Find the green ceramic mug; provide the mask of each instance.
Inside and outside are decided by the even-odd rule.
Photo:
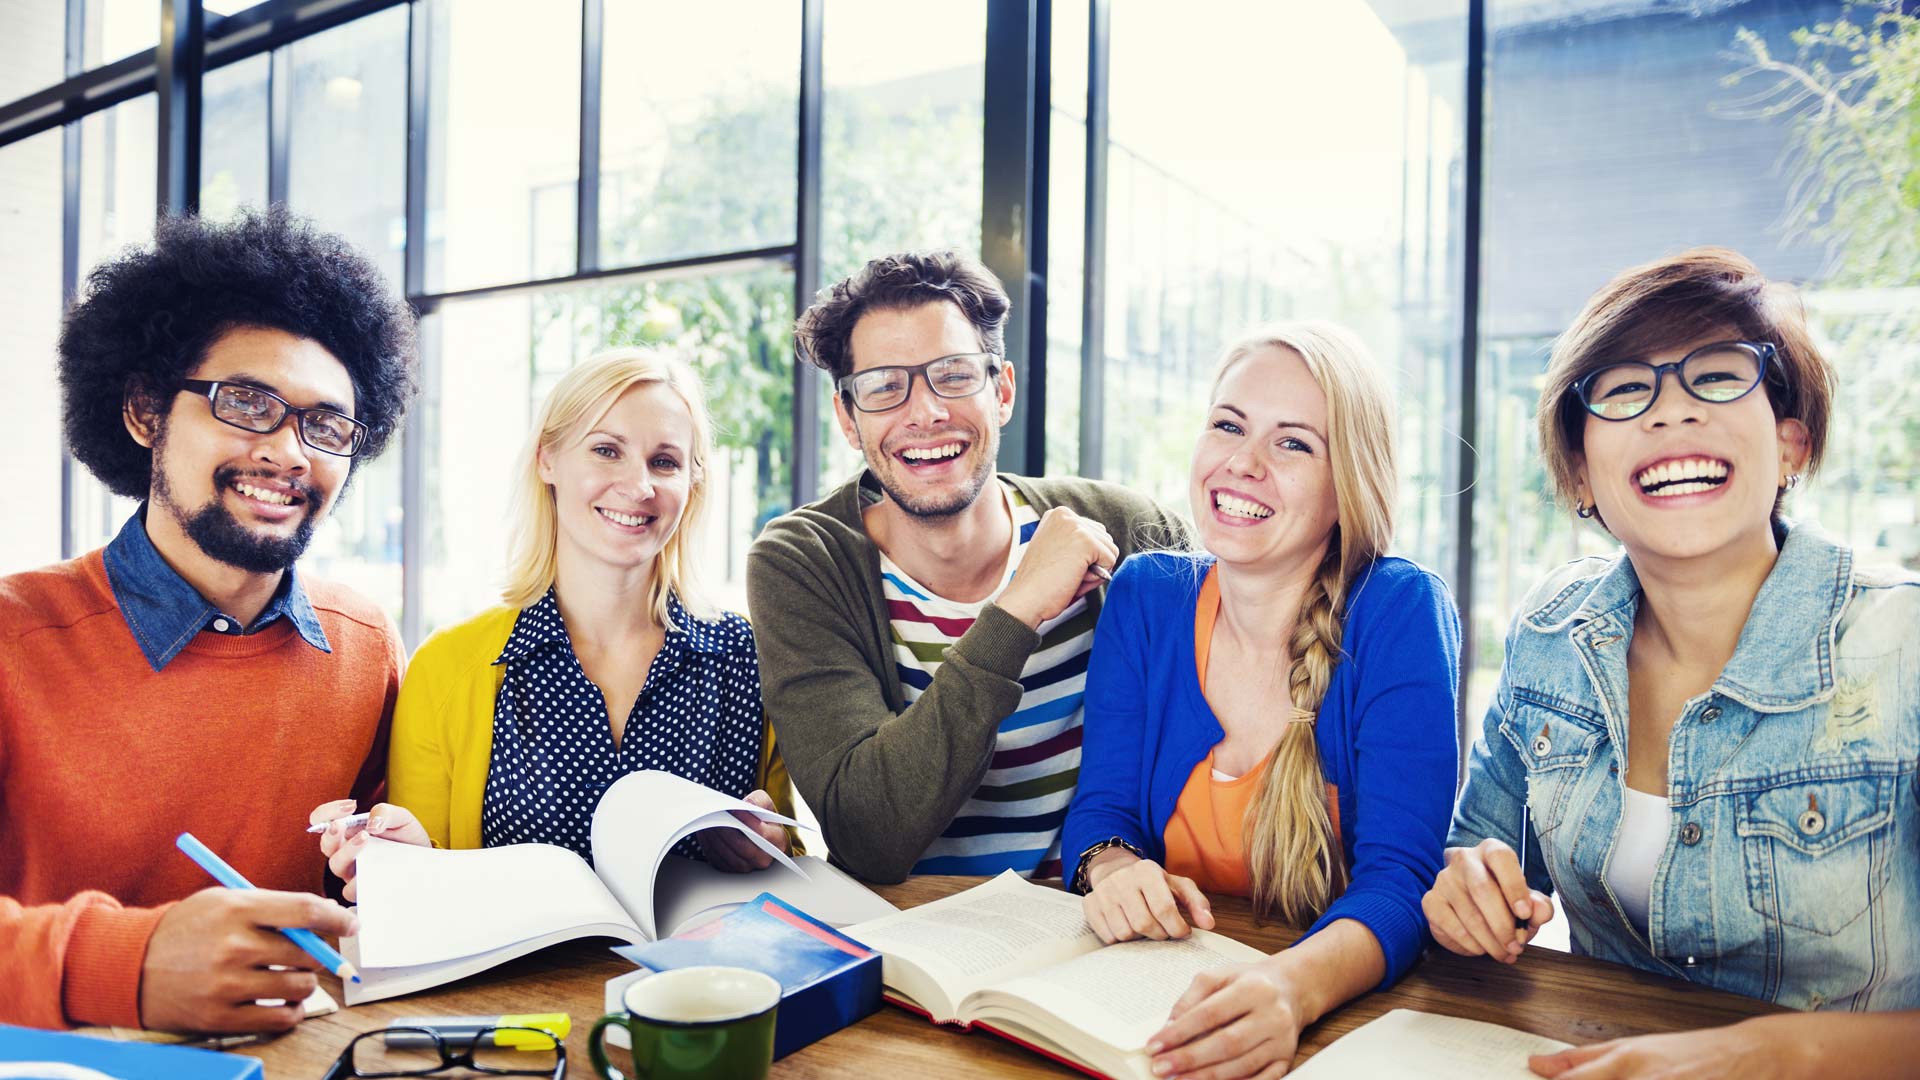
[[[622,997],[623,1012],[606,1014],[595,1023],[588,1037],[588,1049],[595,1071],[606,1080],[629,1080],[608,1061],[604,1040],[606,1029],[618,1023],[630,1034],[635,1080],[763,1080],[772,1063],[776,1013],[781,993],[779,981],[763,973],[733,966],[697,966],[652,974],[628,986]]]

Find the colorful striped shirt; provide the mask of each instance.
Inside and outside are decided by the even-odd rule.
[[[1022,671],[1023,696],[1015,710],[1000,723],[995,750],[981,785],[912,869],[915,874],[991,875],[1010,868],[1031,878],[1060,876],[1059,832],[1078,778],[1085,679],[1096,615],[1083,597],[1040,627],[1041,642]],[[1002,582],[986,600],[966,604],[939,597],[881,554],[882,587],[888,607],[895,658],[906,701],[910,704],[929,686],[948,648],[965,634],[981,610],[1006,590],[1038,525],[1039,516],[1016,489],[1002,481],[1000,485],[1013,516],[1014,536]]]

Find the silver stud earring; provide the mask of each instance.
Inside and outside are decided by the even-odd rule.
[[[1785,479],[1784,488],[1790,492],[1798,487],[1802,479],[1800,474],[1796,473],[1790,473]]]

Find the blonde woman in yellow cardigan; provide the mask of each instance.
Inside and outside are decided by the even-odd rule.
[[[505,604],[430,636],[410,662],[394,713],[386,802],[373,807],[364,830],[343,828],[337,820],[356,810],[350,799],[316,807],[323,853],[353,900],[355,861],[368,836],[458,849],[535,841],[563,845],[588,858],[592,810],[608,786],[633,770],[661,769],[790,814],[791,786],[762,713],[753,635],[744,617],[711,608],[697,588],[691,537],[705,510],[712,433],[698,376],[682,361],[650,352],[623,349],[598,355],[563,376],[541,409],[515,481],[515,519]],[[731,871],[763,868],[771,859],[738,831],[717,829],[696,834],[676,850]],[[779,848],[790,848],[786,831],[741,816]]]

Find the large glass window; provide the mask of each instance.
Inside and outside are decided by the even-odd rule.
[[[1826,471],[1788,505],[1855,545],[1863,559],[1920,565],[1916,462],[1920,460],[1920,339],[1913,236],[1920,236],[1920,201],[1879,164],[1911,157],[1911,149],[1871,140],[1910,138],[1913,122],[1893,103],[1860,100],[1883,77],[1911,87],[1915,75],[1898,48],[1851,47],[1814,29],[1846,13],[1842,3],[1671,7],[1598,2],[1546,5],[1496,0],[1490,3],[1485,225],[1474,624],[1479,648],[1470,663],[1474,703],[1483,704],[1497,676],[1505,631],[1528,587],[1565,559],[1615,548],[1608,535],[1552,503],[1533,422],[1548,346],[1598,287],[1620,270],[1700,243],[1728,246],[1752,258],[1770,278],[1801,284],[1814,335],[1841,375]],[[1871,115],[1862,125],[1824,108],[1805,88],[1822,84]],[[1832,72],[1858,72],[1843,85],[1831,84]],[[1763,58],[1798,70],[1758,66]]]
[[[55,130],[0,149],[0,234],[7,238],[0,246],[0,356],[8,357],[6,393],[0,395],[0,459],[8,463],[10,524],[0,531],[0,576],[56,561],[61,554],[60,481],[61,460],[60,399],[54,358],[61,299],[62,186],[61,179],[62,132]]]
[[[136,53],[155,48],[159,43],[160,23],[160,5],[152,0],[84,0],[83,27],[84,36],[83,63],[86,68],[102,66]],[[65,4],[45,3],[44,7],[58,9]]]
[[[155,99],[149,94],[82,119],[78,265],[84,290],[86,272],[129,246],[150,242],[156,214],[157,190],[157,116]],[[71,500],[69,526],[76,553],[98,546],[110,539],[138,504],[112,495],[81,466],[71,465]]]
[[[428,182],[428,289],[435,292],[569,274],[575,269],[575,205],[579,155],[580,3],[576,0],[437,0],[432,4],[431,107]]]
[[[292,45],[288,201],[295,209],[350,240],[379,265],[396,287],[403,281],[405,229],[406,92],[408,9],[402,4]]]
[[[680,5],[607,0],[605,14],[601,140],[601,263],[611,267],[792,243],[795,231],[800,4],[729,0]]]
[[[227,218],[243,205],[264,206],[269,200],[268,159],[268,95],[269,55],[262,54],[206,73],[203,86],[200,213],[207,218]]]
[[[826,6],[823,55],[822,286],[848,276],[874,257],[901,249],[950,247],[978,257],[981,240],[983,106],[986,20],[985,3],[975,0],[933,6],[896,4],[883,0],[838,0]],[[862,465],[860,454],[848,446],[833,418],[832,392],[822,379],[820,488],[827,490],[849,478]]]
[[[60,83],[64,75],[66,17],[65,2],[29,2],[5,6],[5,34],[0,36],[0,104]]]
[[[1249,5],[1237,9],[1233,34],[1171,5],[1116,5],[1113,13],[1105,307],[1104,477],[1140,488],[1186,513],[1190,456],[1220,351],[1249,325],[1273,319],[1328,319],[1346,324],[1367,342],[1399,392],[1401,493],[1396,550],[1449,574],[1458,402],[1459,283],[1454,250],[1464,119],[1460,101],[1465,35],[1465,2],[1407,6],[1336,0],[1314,5]],[[1338,47],[1288,49],[1285,63],[1274,63],[1273,42],[1338,42]]]
[[[785,266],[694,278],[619,284],[449,302],[428,321],[426,340],[432,356],[427,421],[425,631],[462,620],[498,601],[510,532],[512,488],[534,413],[561,374],[602,348],[633,345],[660,347],[684,358],[703,374],[716,440],[706,527],[694,554],[723,605],[744,612],[744,556],[763,523],[790,507],[792,274]]]
[[[288,186],[290,206],[344,236],[380,267],[396,290],[403,281],[405,229],[406,74],[407,6],[398,6],[292,44]],[[401,439],[395,438],[381,458],[357,465],[351,485],[316,535],[306,565],[373,598],[398,618],[402,601],[401,532]]]
[[[1047,340],[1047,406],[1045,461],[1049,472],[1097,476],[1097,466],[1082,461],[1080,439],[1084,277],[1087,95],[1090,3],[1086,0],[1057,0],[1052,7],[1051,87],[1048,182]]]

